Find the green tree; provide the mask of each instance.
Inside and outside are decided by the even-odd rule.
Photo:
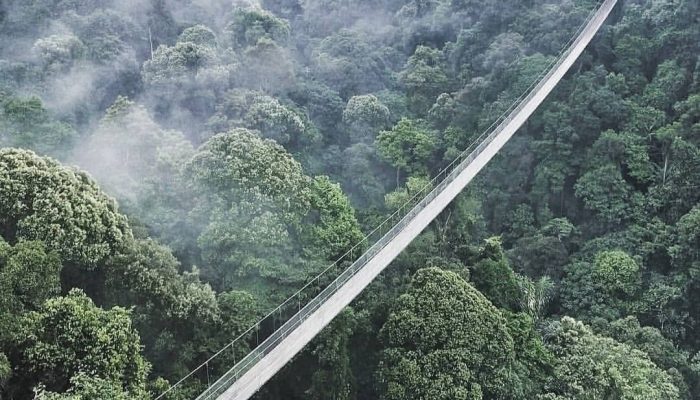
[[[282,44],[286,41],[290,33],[290,27],[286,20],[276,17],[271,13],[261,9],[251,9],[236,8],[233,13],[233,17],[225,31],[231,44],[237,48],[256,45],[262,39],[270,39],[278,42]]]
[[[82,372],[91,377],[100,378],[114,383],[132,397],[139,398],[145,397],[146,376],[150,368],[149,363],[142,357],[139,335],[132,326],[129,311],[119,307],[103,310],[95,306],[91,300],[80,290],[74,289],[67,296],[47,300],[40,310],[30,312],[25,316],[20,330],[16,333],[15,338],[21,351],[21,366],[27,380],[33,384],[43,383],[50,390],[64,391],[71,386],[71,378]]]
[[[407,179],[405,187],[396,190],[385,195],[385,204],[390,210],[394,211],[398,210],[402,207],[410,207],[429,193],[433,189],[431,181],[428,178],[419,176],[412,176]],[[408,208],[401,211],[408,211]]]
[[[399,76],[400,81],[405,87],[412,110],[419,113],[427,111],[441,93],[446,92],[448,88],[449,80],[445,72],[445,63],[444,56],[439,49],[435,49],[425,46],[418,46],[408,60],[404,69]]]
[[[359,96],[353,96],[348,102],[342,115],[342,121],[349,127],[350,133],[350,142],[355,143],[361,141],[368,143],[372,143],[378,131],[386,127],[389,121],[390,113],[389,109],[383,104],[379,100],[375,95],[361,95]]]
[[[380,154],[383,158],[397,169],[397,178],[400,169],[410,174],[417,173],[424,173],[428,171],[428,163],[433,156],[437,145],[437,140],[434,133],[422,126],[421,121],[415,121],[403,118],[390,130],[380,132],[375,144]]]
[[[304,175],[300,164],[278,144],[271,140],[261,139],[254,133],[245,129],[235,129],[228,132],[214,136],[201,147],[188,164],[187,170],[194,182],[217,192],[231,200],[246,192],[256,191],[271,198],[285,210],[307,210],[309,201],[304,200],[304,192],[310,180]]]
[[[368,36],[353,30],[343,29],[325,37],[313,51],[312,58],[315,75],[322,79],[328,86],[337,91],[345,99],[359,93],[372,93],[383,89],[389,80],[389,68],[391,64],[391,54],[389,49],[374,45]]]
[[[70,384],[70,388],[64,393],[58,393],[46,391],[46,388],[42,385],[35,389],[35,397],[48,400],[98,400],[103,399],[126,400],[130,399],[149,398],[142,394],[138,396],[130,397],[134,395],[124,391],[122,387],[116,382],[97,377],[93,377],[81,372],[71,377]]]
[[[182,32],[178,38],[178,42],[184,43],[187,42],[193,43],[197,45],[210,47],[211,48],[217,48],[217,40],[216,36],[213,31],[204,25],[199,24],[187,28]]]
[[[209,326],[207,330],[201,329],[202,333],[196,336],[205,344],[209,354],[199,355],[198,360],[202,360],[202,356],[207,357],[230,344],[233,338],[237,338],[247,331],[249,332],[214,360],[212,368],[222,372],[227,371],[239,360],[250,351],[248,343],[251,343],[253,336],[258,335],[257,328],[248,331],[259,319],[259,304],[250,293],[242,291],[230,291],[220,293],[217,297],[219,315],[215,324]],[[196,350],[195,344],[183,337],[185,346],[191,346]],[[174,346],[171,350],[177,352],[179,348]],[[193,326],[198,327],[197,322],[193,320]]]
[[[545,337],[547,346],[556,357],[556,362],[547,386],[549,392],[568,399],[596,399],[605,398],[628,399],[679,399],[679,391],[668,374],[660,369],[642,352],[609,338],[596,335],[584,324],[567,316],[547,327]]]
[[[671,259],[671,267],[680,273],[674,279],[678,279],[682,292],[681,296],[683,306],[679,321],[674,324],[680,334],[697,329],[700,310],[697,305],[700,282],[698,271],[700,271],[700,219],[700,207],[697,206],[680,218],[671,231],[671,245],[667,251]],[[697,346],[698,340],[691,335],[686,339]],[[692,320],[692,327],[686,331],[685,324]],[[675,314],[679,311],[674,308],[671,313]],[[690,319],[683,318],[683,314]]]
[[[128,61],[135,64],[139,62],[136,58],[135,53],[139,49],[138,43],[146,32],[129,16],[124,13],[110,9],[98,9],[91,13],[70,18],[69,23],[85,46],[85,56],[89,59],[101,64],[105,64],[119,59]],[[138,68],[133,69],[129,68],[127,74],[138,74]],[[123,82],[126,86],[129,82]]]
[[[21,241],[12,247],[0,238],[0,352],[7,351],[9,355],[13,349],[12,340],[12,335],[20,328],[22,315],[27,312],[37,310],[49,298],[59,294],[61,288],[60,277],[61,264],[58,255],[54,252],[47,252],[42,242],[36,241]],[[0,377],[0,387],[4,379],[8,377],[4,375]]]
[[[640,268],[635,260],[623,251],[614,250],[599,253],[596,257],[593,273],[593,278],[599,281],[603,288],[614,293],[618,291],[628,295],[632,295],[640,289],[641,281]]]
[[[65,157],[77,136],[75,131],[70,125],[56,120],[43,105],[41,100],[37,97],[21,98],[8,95],[0,91],[0,145],[4,147],[20,147],[33,150],[41,154]]]
[[[200,71],[207,67],[217,63],[217,55],[210,46],[187,41],[177,43],[173,46],[162,45],[158,47],[152,58],[144,63],[142,71],[143,78],[145,82],[152,85],[185,82],[189,79],[194,79]]]
[[[352,308],[346,308],[329,326],[320,333],[312,352],[318,358],[319,368],[312,374],[311,386],[307,392],[311,400],[335,399],[340,400],[349,400],[355,398],[356,388],[350,364],[350,339],[356,324],[356,318]]]
[[[517,240],[508,252],[508,256],[517,270],[531,278],[546,276],[559,279],[563,267],[569,260],[569,256],[575,242],[580,233],[578,228],[573,225],[567,218],[553,218],[538,230]],[[526,213],[525,218],[518,221],[518,231],[532,231],[535,226],[527,225],[530,216]],[[549,212],[548,209],[544,209],[543,212]],[[523,218],[519,214],[518,218]]]
[[[306,116],[302,116],[293,110],[283,105],[276,99],[266,96],[258,96],[248,110],[244,118],[246,127],[251,129],[255,129],[260,132],[262,137],[272,139],[276,141],[281,145],[297,149],[312,143],[318,139],[316,130]]]
[[[642,284],[640,267],[635,260],[622,250],[603,250],[596,254],[592,263],[582,260],[573,262],[565,267],[560,289],[560,300],[563,308],[566,312],[588,320],[596,317],[613,320],[632,313],[645,311],[645,307],[640,297]]]
[[[674,242],[673,246],[669,249],[669,253],[673,259],[672,262],[679,267],[691,268],[694,269],[700,268],[700,234],[700,206],[696,206],[686,214],[681,217],[678,221],[675,228]]]
[[[292,269],[292,264],[297,262],[299,254],[293,228],[300,222],[300,214],[281,209],[268,197],[261,195],[248,195],[243,199],[230,202],[220,199],[205,208],[196,209],[197,217],[204,225],[196,240],[204,265],[211,269],[204,274],[211,274],[218,287],[225,289],[243,289],[253,287],[260,291],[259,295],[272,303],[276,300],[269,297],[271,291],[278,291],[277,296],[282,296],[280,287],[275,288],[273,282],[284,281],[293,277],[292,281],[302,278],[304,272]]]
[[[645,185],[651,182],[655,174],[655,168],[649,157],[650,149],[645,137],[625,132],[618,133],[610,130],[602,133],[593,145],[590,156],[590,162],[602,164],[611,163],[617,164],[624,171],[630,176],[631,183],[639,185]]]
[[[635,194],[630,186],[624,179],[618,167],[609,164],[597,168],[582,175],[575,184],[575,192],[577,197],[583,200],[586,208],[596,213],[604,223],[612,225],[631,218],[641,200],[638,194]]]
[[[670,111],[675,103],[682,98],[685,90],[687,90],[688,82],[688,74],[686,70],[678,65],[675,60],[667,60],[658,66],[655,77],[650,84],[645,87],[643,98],[644,103],[661,110],[666,110]]]
[[[384,387],[382,398],[395,399],[429,398],[434,399],[477,399],[504,396],[509,390],[504,380],[514,360],[514,342],[509,334],[506,321],[499,311],[480,293],[456,274],[435,268],[419,270],[414,276],[410,289],[399,298],[381,331],[386,347],[379,369],[380,379]]]
[[[42,62],[45,69],[51,72],[64,72],[70,68],[76,61],[81,59],[85,52],[84,44],[76,37],[71,34],[66,35],[52,35],[48,37],[39,39],[35,42],[32,50]]]
[[[310,206],[308,193],[311,180],[303,172],[300,164],[278,144],[269,139],[262,139],[253,132],[239,128],[213,137],[203,145],[186,166],[187,175],[200,194],[195,197],[195,207],[190,214],[199,230],[196,245],[201,251],[201,256],[225,289],[242,288],[252,285],[265,293],[270,289],[262,281],[282,279],[293,273],[290,264],[296,261],[299,249],[295,240],[298,227]]]
[[[335,127],[341,119],[346,104],[336,91],[317,81],[308,81],[300,80],[297,84],[290,89],[289,97],[300,107],[304,108],[313,122],[324,135],[324,139],[331,141],[338,140],[338,133],[334,132]]]
[[[553,296],[553,292],[555,286],[551,278],[545,276],[535,281],[525,276],[518,276],[517,279],[519,288],[521,293],[520,306],[520,310],[528,315],[535,321],[542,317],[550,300]]]
[[[694,364],[693,359],[687,351],[676,346],[672,340],[664,336],[660,330],[651,326],[642,326],[637,318],[630,316],[623,319],[609,322],[596,321],[593,326],[594,331],[601,335],[608,336],[617,341],[628,345],[643,352],[660,368],[667,372],[671,377],[675,386],[680,390],[681,398],[688,399],[695,398],[698,390],[698,384],[700,377],[700,372]]]
[[[197,357],[206,351],[203,347],[215,338],[220,321],[220,309],[214,292],[209,285],[201,282],[196,269],[182,274],[179,272],[180,264],[167,248],[151,240],[136,240],[126,252],[110,260],[106,274],[106,280],[104,292],[106,303],[125,307],[133,306],[132,314],[135,326],[141,334],[145,348],[144,353],[154,364],[154,374],[176,379],[187,373]]]
[[[0,291],[2,295],[0,299],[1,309],[12,314],[20,314],[24,312],[38,309],[44,301],[60,292],[60,274],[61,264],[58,255],[54,252],[47,252],[43,243],[39,241],[20,241],[13,247],[0,239]]]
[[[305,236],[302,240],[308,252],[327,260],[334,260],[339,257],[362,240],[364,236],[357,221],[354,210],[338,184],[333,182],[326,176],[315,177],[312,183],[309,197],[311,210],[305,219],[309,226],[305,230]],[[358,255],[362,249],[356,249]]]
[[[189,180],[199,191],[189,216],[199,228],[197,242],[202,258],[224,288],[250,289],[264,296],[267,302],[284,295],[286,290],[274,285],[302,282],[308,274],[321,268],[321,264],[342,254],[361,239],[362,235],[352,208],[339,187],[326,178],[321,177],[313,179],[304,174],[300,164],[278,144],[271,140],[261,138],[253,132],[239,128],[213,137],[201,147],[186,167]]]
[[[483,248],[481,249],[479,259],[470,269],[470,278],[476,288],[497,307],[516,311],[519,305],[522,296],[517,277],[510,266],[508,261],[502,249],[500,239],[494,237],[486,240]]]
[[[543,392],[544,386],[550,375],[554,359],[544,344],[541,334],[536,328],[536,317],[526,313],[513,313],[506,310],[502,312],[507,321],[509,334],[513,338],[515,353],[513,368],[509,375],[508,392],[508,397],[517,399],[522,398],[533,398]]]
[[[628,102],[630,110],[630,119],[624,126],[626,130],[640,136],[647,135],[667,124],[667,117],[664,112],[656,108],[649,106],[643,106],[633,102]]]
[[[525,46],[522,35],[515,33],[504,33],[497,36],[489,46],[483,56],[482,67],[485,70],[503,70],[509,66],[523,55]]]
[[[62,166],[52,159],[39,157],[31,151],[4,148],[0,152],[0,235],[11,244],[19,240],[41,240],[48,250],[57,252],[63,262],[75,263],[87,267],[94,267],[102,260],[123,248],[132,235],[125,217],[118,212],[116,202],[104,194],[90,177],[81,171]]]

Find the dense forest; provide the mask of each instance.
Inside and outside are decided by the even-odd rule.
[[[545,70],[598,2],[594,0],[246,0],[0,0],[0,399],[153,399],[237,336],[356,243],[471,143]],[[700,399],[700,3],[696,0],[621,0],[606,24],[551,96],[479,176],[386,271],[299,355],[256,395],[257,399],[363,400],[456,399]],[[197,375],[163,398],[192,399],[206,387],[206,378]],[[236,354],[216,359],[219,370],[233,366]],[[236,348],[240,358],[254,342],[253,333]]]

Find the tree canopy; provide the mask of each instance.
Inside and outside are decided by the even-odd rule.
[[[402,0],[265,0],[253,3],[207,0],[112,1],[108,0],[7,0],[0,3],[0,399],[153,399],[186,376],[166,397],[171,400],[194,398],[319,292],[389,228],[383,221],[437,186],[445,168],[523,98],[553,64],[598,2],[579,0]],[[620,0],[584,52],[524,125],[454,200],[325,330],[255,395],[272,400],[329,399],[700,399],[700,10],[698,0]],[[269,312],[304,287],[283,311]]]

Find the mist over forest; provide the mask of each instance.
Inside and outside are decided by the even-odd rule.
[[[424,187],[520,97],[554,61],[599,1],[587,0],[0,0],[0,400],[43,399],[52,400],[155,399],[239,335],[244,339],[208,365],[206,372],[220,375],[256,345],[256,335],[275,328],[276,320],[257,321],[320,273]],[[345,310],[253,397],[262,400],[445,400],[508,399],[565,400],[700,399],[700,3],[696,0],[621,0],[589,46],[541,107],[453,203]],[[196,373],[161,398],[169,400],[195,399],[207,386],[207,374]]]

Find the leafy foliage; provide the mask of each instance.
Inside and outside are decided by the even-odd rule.
[[[403,119],[389,131],[382,131],[377,138],[377,147],[381,156],[395,167],[410,173],[425,173],[427,170],[426,165],[433,155],[437,143],[433,134],[421,127],[419,122],[413,121],[407,119]]]
[[[679,399],[678,387],[674,386],[669,375],[652,363],[644,353],[608,338],[597,336],[586,325],[567,317],[549,327],[547,334],[547,345],[558,358],[558,362],[554,369],[549,386],[550,391],[563,398],[584,399],[598,398],[610,395],[620,399],[646,398],[653,399]]]
[[[21,330],[15,335],[22,353],[22,362],[26,370],[49,388],[62,390],[68,386],[77,384],[77,390],[85,390],[83,379],[70,380],[81,372],[103,380],[100,385],[105,385],[105,381],[115,383],[133,397],[144,397],[146,376],[150,367],[140,354],[139,336],[132,326],[129,312],[122,308],[116,308],[106,311],[99,308],[80,290],[73,290],[66,296],[48,300],[43,305],[40,310],[28,313],[24,318]]]
[[[0,152],[0,224],[2,237],[11,243],[20,240],[43,240],[47,249],[56,251],[64,262],[78,263],[87,267],[93,267],[100,261],[118,251],[132,235],[124,216],[118,213],[115,201],[102,193],[93,180],[83,172],[68,168],[51,159],[39,157],[30,151],[3,148]]]
[[[408,291],[400,297],[382,329],[382,334],[387,346],[379,371],[387,385],[383,397],[387,399],[407,399],[416,397],[473,399],[502,394],[507,389],[501,385],[514,358],[513,340],[507,331],[505,319],[489,301],[456,274],[429,267],[417,272]]]
[[[432,179],[528,90],[547,68],[595,4],[591,1],[474,1],[283,0],[233,6],[228,1],[154,0],[149,2],[9,0],[0,5],[0,277],[0,398],[141,399],[163,392],[339,257],[412,197],[431,188]],[[700,140],[700,8],[695,0],[639,0],[620,2],[587,50],[538,110],[481,173],[344,313],[257,395],[269,399],[481,398],[552,399],[700,398],[700,300]],[[213,376],[227,369],[280,321],[267,319],[206,366]],[[173,399],[195,398],[206,384],[206,374],[195,373],[169,395]]]

